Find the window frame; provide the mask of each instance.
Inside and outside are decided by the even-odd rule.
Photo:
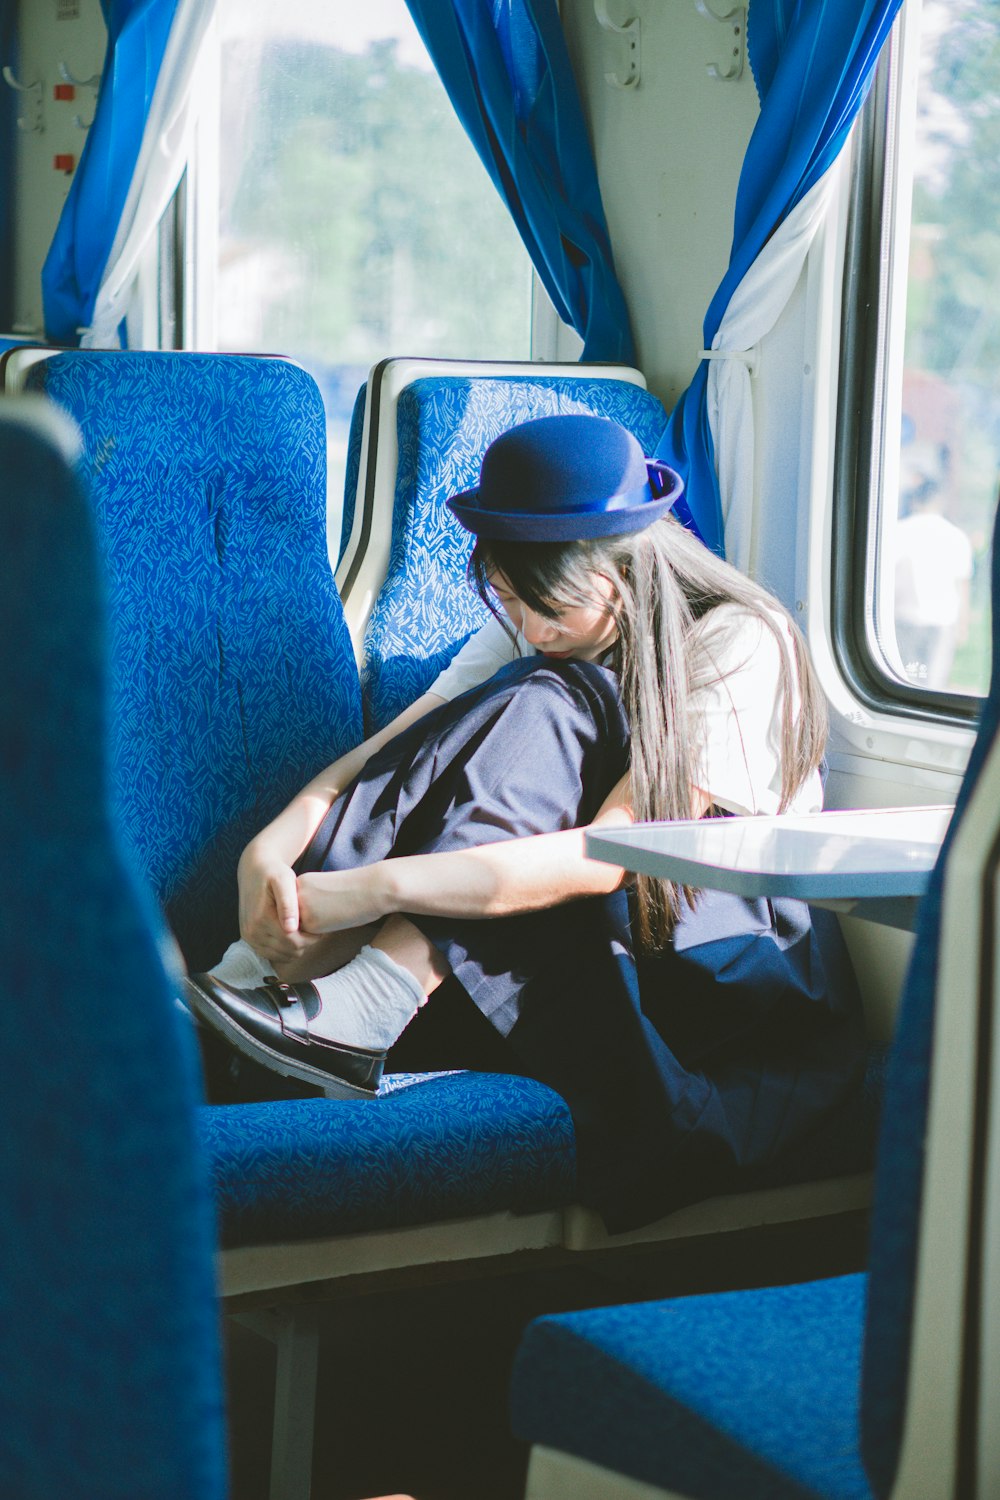
[[[203,39],[196,86],[201,97],[182,189],[183,194],[173,231],[181,246],[173,312],[174,348],[219,351],[219,342],[216,315],[216,281],[218,261],[219,226],[217,212],[220,172],[220,122],[222,77],[220,28],[214,17]],[[528,273],[528,362],[567,362],[579,359],[584,340],[559,316],[525,250]],[[485,357],[473,352],[467,358],[476,359]],[[499,361],[507,364],[518,355]]]
[[[968,729],[977,719],[983,698],[975,695],[929,689],[894,678],[876,655],[872,642],[877,640],[875,594],[879,584],[878,554],[884,514],[886,434],[893,393],[889,386],[894,300],[905,306],[906,285],[894,281],[902,235],[909,242],[909,203],[902,215],[898,209],[900,163],[896,148],[905,99],[906,69],[915,59],[919,45],[919,14],[915,35],[908,36],[905,12],[890,39],[859,121],[845,253],[832,524],[832,640],[836,663],[854,698],[871,714]]]

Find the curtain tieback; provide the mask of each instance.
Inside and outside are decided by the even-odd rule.
[[[756,375],[758,368],[758,353],[757,348],[747,350],[703,349],[700,355],[701,359],[712,360],[730,359],[744,364],[751,376]]]

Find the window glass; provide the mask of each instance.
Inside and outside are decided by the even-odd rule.
[[[897,681],[921,692],[985,694],[990,672],[989,553],[1000,453],[1000,7],[996,0],[926,0],[907,15],[907,37],[900,69],[896,174],[889,174],[897,244],[889,254],[898,286],[889,288],[881,522],[874,635],[885,667]]]
[[[531,265],[505,208],[466,137],[423,46],[403,0],[367,0],[358,6],[307,0],[223,0],[219,7],[220,78],[217,263],[210,302],[211,344],[222,350],[277,352],[295,357],[316,375],[328,407],[331,471],[343,470],[351,407],[371,363],[390,355],[524,360],[530,356]]]

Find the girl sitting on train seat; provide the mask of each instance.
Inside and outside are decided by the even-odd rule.
[[[757,901],[636,877],[584,856],[584,828],[639,820],[819,810],[826,710],[801,636],[779,602],[713,554],[668,514],[682,488],[676,474],[645,459],[633,436],[613,422],[593,416],[558,416],[531,421],[499,437],[484,456],[478,488],[448,502],[476,540],[469,575],[496,617],[470,639],[423,697],[382,732],[320,774],[246,849],[239,867],[241,937],[212,971],[186,981],[189,1008],[243,1057],[342,1097],[371,1096],[390,1051],[390,1066],[467,1066],[532,1075],[561,1093],[575,1119],[580,1193],[617,1229],[644,1222],[684,1202],[759,1178],[848,1100],[864,1053],[859,999],[834,918],[793,901]]]

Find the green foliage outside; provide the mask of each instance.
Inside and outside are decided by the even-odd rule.
[[[934,168],[915,184],[914,223],[937,227],[934,249],[934,276],[922,304],[911,308],[910,336],[924,366],[955,378],[979,380],[997,368],[1000,361],[1000,179],[1000,4],[993,0],[949,0],[948,25],[936,52],[930,78],[932,90],[955,109],[958,119],[946,112],[934,132]]]
[[[262,45],[232,44],[223,75],[253,89],[253,109],[245,111],[233,93],[232,118],[223,120],[223,258],[269,254],[279,269],[260,306],[265,346],[309,360],[363,366],[389,354],[526,358],[529,344],[530,265],[510,217],[466,137],[436,76],[400,62],[393,39],[371,44],[361,55],[306,41],[281,40]],[[226,182],[227,157],[235,179]]]
[[[969,634],[955,656],[952,683],[962,690],[983,694],[989,679],[989,549],[1000,458],[1000,66],[1000,3],[996,0],[948,0],[946,27],[937,46],[928,80],[936,108],[929,134],[932,148],[924,171],[918,161],[913,204],[914,244],[922,245],[923,275],[911,274],[907,308],[906,365],[940,377],[960,395],[962,418],[960,465],[952,517],[972,537],[976,552]]]

